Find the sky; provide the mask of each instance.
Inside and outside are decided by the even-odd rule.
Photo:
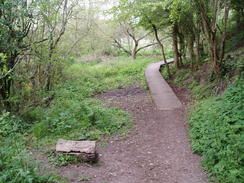
[[[104,14],[104,11],[111,9],[112,7],[118,5],[119,1],[120,0],[80,0],[81,3],[85,3],[84,4],[87,8],[91,7],[93,9],[97,9],[98,11],[96,12],[98,16],[102,19],[110,19],[111,17],[111,16]]]

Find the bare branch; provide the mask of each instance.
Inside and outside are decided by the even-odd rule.
[[[137,49],[136,53],[137,53],[141,50],[152,46],[155,45],[159,44],[157,43],[152,43],[141,47]]]
[[[145,34],[145,35],[138,39],[138,42],[143,39],[145,38],[153,32],[154,31],[151,31]]]
[[[118,40],[114,39],[114,42],[117,47],[121,49],[128,54],[131,55],[131,52],[124,47],[122,45]]]

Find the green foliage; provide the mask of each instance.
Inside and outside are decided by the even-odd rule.
[[[153,48],[151,49],[146,49],[139,51],[141,52],[137,54],[139,55],[146,56],[156,56],[154,55],[161,56],[162,55],[161,50],[158,48]],[[169,54],[170,53],[166,53],[167,57]]]
[[[39,138],[47,136],[56,136],[68,134],[69,132],[79,130],[81,135],[87,136],[91,139],[97,139],[101,135],[108,135],[115,132],[119,130],[126,125],[126,114],[115,108],[107,109],[97,105],[97,104],[84,99],[83,101],[73,95],[75,97],[71,99],[63,98],[58,98],[54,105],[46,111],[46,113],[42,121],[33,126],[33,135]]]
[[[193,151],[202,155],[203,157],[203,166],[210,174],[216,182],[227,183],[231,183],[244,182],[244,156],[243,158],[244,150],[244,131],[243,104],[244,100],[243,91],[243,86],[240,80],[238,81],[226,91],[223,96],[208,99],[199,103],[195,106],[190,118],[190,136],[192,143],[192,147]]]
[[[244,47],[238,49],[227,54],[222,65],[222,76],[225,77],[229,77],[229,78],[233,76],[234,75],[241,75],[242,69],[243,71],[244,63],[244,57],[243,50],[244,52]]]
[[[55,93],[55,96],[48,108],[43,105],[29,108],[24,115],[25,119],[37,122],[34,125],[16,117],[7,112],[3,112],[0,118],[0,126],[1,124],[0,136],[1,140],[0,145],[0,182],[12,182],[16,183],[21,182],[41,182],[45,183],[52,182],[60,182],[56,177],[48,175],[39,175],[37,165],[29,162],[33,162],[30,158],[30,152],[26,149],[27,145],[22,134],[28,134],[30,126],[34,136],[38,137],[37,144],[53,142],[59,137],[79,140],[80,138],[87,139],[99,140],[101,136],[108,135],[125,130],[130,126],[128,114],[116,108],[107,108],[103,106],[97,100],[89,98],[95,94],[106,90],[123,87],[136,81],[145,86],[144,75],[144,67],[154,60],[148,59],[128,60],[128,58],[119,58],[113,61],[105,62],[77,63],[72,60],[67,64],[65,72],[65,82],[59,84],[54,91],[45,94],[46,97]],[[49,159],[54,165],[63,166],[75,163],[80,162],[80,159],[72,156],[57,154],[49,154]],[[18,142],[23,140],[23,143]]]
[[[31,26],[32,22],[32,9],[27,7],[26,3],[24,1],[14,0],[3,0],[0,4],[0,88],[4,88],[4,84],[2,79],[11,73],[13,68],[16,63],[17,56],[19,55],[22,50],[26,49],[26,42],[25,38],[26,38],[29,31],[29,27]],[[8,92],[2,89],[4,92]]]
[[[162,67],[161,68],[161,73],[164,79],[169,80],[170,79],[167,71],[165,65]],[[171,75],[173,75],[177,73],[176,69],[175,69],[173,64],[169,64],[169,68],[170,68]]]
[[[32,127],[33,135],[38,138],[40,138],[48,135],[49,129],[48,123],[45,121],[43,122],[41,122],[36,124]]]
[[[49,108],[33,108],[31,114],[33,119],[38,119],[38,122],[32,127],[33,135],[39,139],[46,138],[54,140],[60,136],[64,136],[75,139],[81,136],[87,139],[99,140],[102,135],[109,135],[126,129],[130,126],[128,122],[128,114],[116,108],[107,108],[103,106],[96,100],[89,98],[93,95],[107,90],[124,87],[137,81],[140,84],[145,86],[144,73],[144,69],[148,63],[152,62],[152,59],[139,59],[135,61],[124,57],[115,60],[96,63],[93,62],[89,63],[75,63],[69,66],[65,70],[65,75],[67,82],[64,82],[57,87],[55,91],[55,98]],[[34,116],[38,114],[38,118]]]
[[[0,54],[0,77],[3,77],[6,73],[8,71],[7,68],[7,58],[5,54],[1,53]]]
[[[174,83],[178,85],[181,85],[182,86],[184,81],[190,77],[191,77],[192,73],[193,72],[189,69],[184,69],[177,71],[177,75],[174,80]],[[194,84],[189,84],[191,85],[185,87],[192,88]],[[173,68],[170,69],[174,70]],[[194,83],[194,82],[195,81],[191,82]]]
[[[231,32],[233,32],[233,35],[227,40],[226,45],[226,50],[230,50],[234,47],[237,47],[241,45],[242,43],[243,45],[244,35],[243,31],[236,30],[232,30],[230,29]]]
[[[214,91],[214,88],[218,86],[217,85],[216,82],[213,82],[205,81],[206,78],[200,78],[202,73],[201,69],[195,72],[190,69],[185,68],[178,70],[177,71],[172,63],[170,66],[170,67],[173,77],[171,78],[173,83],[182,87],[190,89],[192,93],[192,97],[197,100],[205,99],[213,95]],[[165,79],[169,79],[166,69],[162,69],[162,74]],[[202,82],[199,81],[201,81],[205,84],[199,84]],[[199,75],[200,73],[200,77]]]
[[[0,51],[10,57],[10,53],[18,53],[25,46],[24,39],[27,35],[28,31],[28,27],[31,23],[32,16],[31,15],[31,8],[28,8],[25,2],[24,1],[14,0],[4,0],[4,1],[0,3]]]
[[[190,85],[192,90],[193,95],[193,99],[194,98],[198,100],[204,99],[210,97],[212,94],[212,88],[213,90],[211,83],[208,85],[201,85],[195,84],[197,83],[193,81],[192,84],[194,85]]]
[[[0,116],[0,127],[1,125],[0,132],[0,138],[3,137],[8,137],[12,135],[20,134],[26,132],[30,126],[30,124],[24,122],[19,118],[15,117],[17,116],[12,115],[8,112],[4,112],[4,110]]]
[[[59,154],[53,151],[49,151],[45,153],[48,157],[48,159],[53,165],[58,166],[66,166],[72,164],[76,164],[82,162],[83,159],[85,159],[81,156],[74,156],[67,154]]]
[[[0,146],[0,183],[49,183],[62,182],[56,176],[52,175],[42,175],[38,174],[38,169],[33,163],[33,161],[30,161],[30,152],[28,152],[25,148],[25,144],[19,140],[19,136],[14,137],[16,138],[7,138],[1,139]]]

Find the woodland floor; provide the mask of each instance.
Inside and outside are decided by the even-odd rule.
[[[93,166],[84,164],[65,166],[55,170],[63,176],[67,176],[70,182],[74,183],[78,183],[82,177],[88,177],[92,179],[88,183],[204,183],[208,181],[205,174],[200,167],[200,157],[192,153],[187,133],[188,128],[186,120],[186,104],[191,101],[186,90],[172,85],[174,90],[184,105],[184,108],[170,111],[158,111],[150,96],[149,91],[139,87],[135,84],[126,88],[109,91],[95,97],[102,101],[107,106],[118,107],[130,113],[133,117],[134,126],[126,136],[115,136],[105,143],[103,142],[98,145],[98,152],[100,156],[99,166]]]

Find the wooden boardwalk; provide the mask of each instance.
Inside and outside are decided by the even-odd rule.
[[[156,105],[159,110],[171,110],[179,108],[183,107],[180,101],[172,89],[165,80],[162,76],[159,70],[161,65],[164,65],[164,63],[162,60],[161,62],[153,63],[148,66],[145,71],[145,74],[148,85],[153,99]],[[167,62],[170,63],[174,61],[173,59],[168,59]]]

